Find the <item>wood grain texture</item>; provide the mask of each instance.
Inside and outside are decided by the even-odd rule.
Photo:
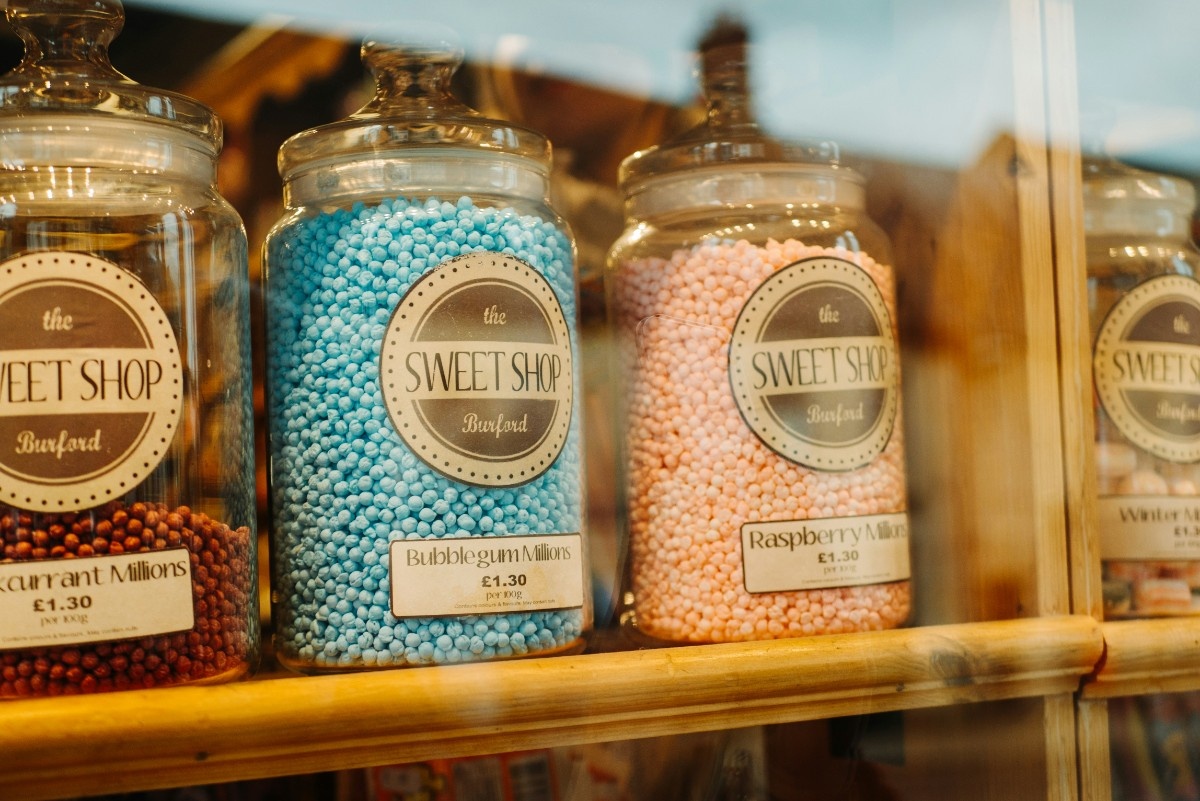
[[[1146,620],[1110,621],[1101,624],[1106,647],[1105,657],[1098,671],[1083,686],[1083,698],[1102,698],[1143,694],[1200,690],[1200,617],[1187,617]]]
[[[918,622],[941,624],[1035,616],[1041,609],[1043,548],[1061,541],[1061,473],[1048,484],[1040,483],[1058,443],[1034,440],[1033,405],[1046,402],[1029,384],[1034,377],[1043,385],[1046,371],[1056,372],[1055,360],[1033,365],[1031,325],[1027,320],[1027,292],[1046,291],[1052,298],[1051,273],[1027,275],[1021,264],[1021,210],[1015,172],[1021,170],[1013,137],[1000,135],[971,163],[958,172],[876,165],[872,172],[873,214],[894,238],[901,294],[905,422]],[[1058,420],[1057,394],[1040,414]],[[1042,291],[1025,286],[1036,275]]]
[[[1059,357],[1062,394],[1063,451],[1073,612],[1101,617],[1103,607],[1096,519],[1096,487],[1090,326],[1087,298],[1087,265],[1084,229],[1074,15],[1071,0],[1045,0],[1048,131],[1056,283],[1058,298]]]
[[[1111,801],[1113,796],[1111,781],[1111,755],[1107,701],[1080,699],[1077,703],[1077,736],[1079,760],[1080,796],[1087,801]]]
[[[1043,28],[1041,0],[1011,0],[1016,190],[1025,329],[1027,396],[1032,447],[1028,467],[1033,496],[1034,543],[1038,614],[1061,614],[1070,611],[1066,533],[1066,508],[1064,504],[1061,408],[1054,253],[1051,228],[1049,162],[1046,115],[1046,70],[1043,58]]]
[[[1050,149],[1050,189],[1057,296],[1059,359],[1062,405],[1064,479],[1072,611],[1100,618],[1103,610],[1096,514],[1096,480],[1094,456],[1094,423],[1092,411],[1091,344],[1086,280],[1087,266],[1084,232],[1074,8],[1072,0],[1043,0],[1047,106],[1047,139]],[[1110,744],[1106,702],[1081,699],[1077,701],[1075,737],[1079,796],[1090,801],[1108,801],[1112,798]]]
[[[1060,694],[1044,698],[1043,715],[1043,730],[1046,758],[1046,798],[1058,801],[1076,801],[1080,798],[1078,777],[1079,773],[1079,763],[1076,745],[1076,712],[1074,694]]]
[[[1091,618],[1064,616],[778,641],[583,655],[488,664],[322,676],[265,678],[239,684],[117,693],[106,696],[21,701],[5,704],[0,739],[5,768],[0,774],[0,797],[11,801],[204,783],[556,745],[626,739],[875,712],[1072,692],[1103,651],[1097,625]]]
[[[1032,449],[1029,467],[1033,497],[1035,571],[1038,614],[1060,614],[1071,610],[1068,551],[1068,493],[1064,491],[1063,409],[1066,404],[1060,384],[1059,302],[1051,202],[1052,151],[1048,148],[1048,75],[1053,71],[1046,62],[1044,5],[1038,0],[1013,0],[1009,3],[1012,32],[1014,126],[1017,203],[1026,342],[1027,398]],[[1075,708],[1072,696],[1058,695],[1044,699],[1042,733],[1045,751],[1045,798],[1057,801],[1077,801],[1079,795]]]

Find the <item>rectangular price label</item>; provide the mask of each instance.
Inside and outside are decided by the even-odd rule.
[[[585,583],[582,534],[573,533],[547,536],[514,536],[393,541],[390,547],[390,580],[392,613],[396,618],[508,613],[582,607]]]
[[[1102,559],[1108,560],[1152,560],[1171,561],[1200,559],[1200,502],[1195,497],[1127,496],[1109,496],[1098,499],[1098,527]]]
[[[192,629],[195,623],[189,550],[181,548],[75,559],[41,560],[0,565],[0,649],[63,646],[158,635]]]
[[[741,528],[744,579],[747,592],[758,593],[824,589],[891,582],[910,579],[908,519],[905,513],[883,515],[746,523]]]

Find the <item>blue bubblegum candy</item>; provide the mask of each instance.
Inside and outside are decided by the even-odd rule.
[[[575,352],[575,296],[572,243],[566,232],[551,222],[504,207],[480,207],[466,196],[453,203],[399,199],[291,218],[276,228],[269,240],[267,389],[270,438],[276,640],[281,660],[300,669],[363,667],[467,661],[562,651],[579,644],[589,622],[586,609],[437,618],[396,618],[391,611],[387,563],[391,541],[449,537],[499,537],[508,534],[549,535],[583,531],[579,415],[575,415],[558,459],[536,479],[512,488],[464,486],[434,471],[410,451],[390,422],[379,380],[381,346],[389,318],[412,284],[449,258],[476,251],[501,252],[525,262],[547,280],[570,325]]]

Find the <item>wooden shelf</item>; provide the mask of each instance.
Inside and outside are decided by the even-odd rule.
[[[1147,620],[1113,621],[1101,623],[1101,628],[1106,646],[1105,656],[1098,671],[1083,686],[1083,698],[1105,698],[1130,695],[1200,690],[1200,616]]]
[[[0,797],[10,801],[160,788],[546,746],[607,741],[905,709],[1075,692],[1082,677],[1093,671],[1104,650],[1099,625],[1089,616],[1063,616],[744,644],[713,645],[582,655],[499,663],[305,677],[276,674],[229,685],[149,690],[85,697],[16,701],[5,705],[0,744],[5,769],[0,772]]]

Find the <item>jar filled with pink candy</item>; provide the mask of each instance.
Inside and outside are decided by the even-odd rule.
[[[1136,169],[1109,158],[1085,160],[1083,186],[1087,243],[1089,312],[1093,339],[1093,373],[1098,489],[1098,528],[1103,574],[1104,613],[1110,618],[1200,614],[1200,283],[1195,279],[1200,257],[1190,238],[1190,226],[1196,200],[1193,186],[1183,179]]]
[[[611,251],[607,284],[619,358],[617,394],[624,416],[624,506],[630,548],[626,621],[652,641],[676,643],[728,642],[894,628],[906,622],[912,605],[894,277],[887,237],[864,215],[864,188],[860,176],[840,163],[835,145],[789,146],[767,137],[753,121],[747,93],[747,45],[744,32],[733,25],[716,28],[701,47],[701,80],[708,111],[704,122],[676,139],[628,157],[620,168],[628,226]]]

